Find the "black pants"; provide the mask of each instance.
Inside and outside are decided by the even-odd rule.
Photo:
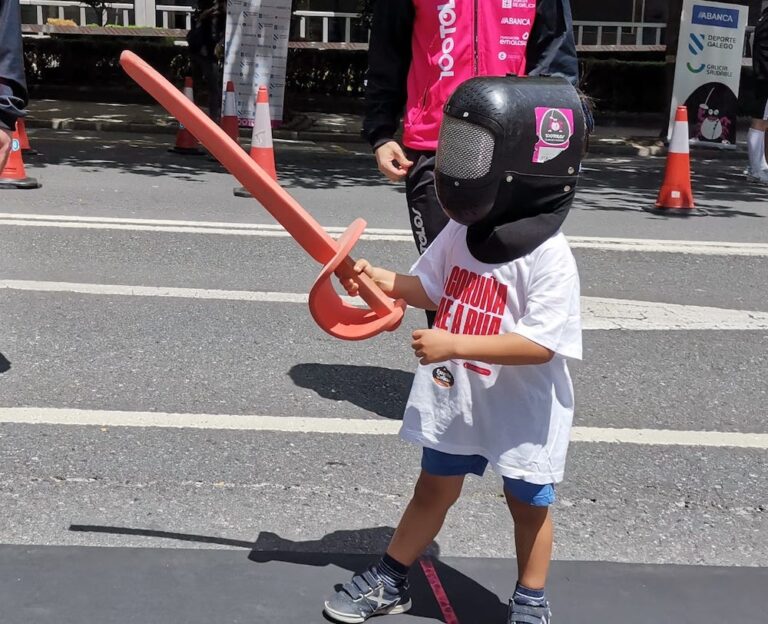
[[[410,170],[406,179],[406,196],[411,227],[416,245],[420,255],[423,253],[449,221],[442,209],[437,198],[434,181],[435,153],[418,151],[405,148],[406,156],[415,163]],[[435,311],[426,311],[428,326],[432,327],[435,317]]]

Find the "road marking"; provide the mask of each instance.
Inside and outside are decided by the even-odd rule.
[[[758,330],[768,329],[768,312],[748,311],[699,306],[604,298],[582,297],[582,318],[584,329],[591,330],[610,330],[614,329],[633,330]]]
[[[589,297],[582,297],[582,320],[584,330],[634,330],[638,331],[707,330],[768,330],[768,312],[737,310],[675,304]],[[308,296],[302,293],[244,291],[100,284],[14,280],[0,280],[0,289],[39,292],[68,293],[107,296],[128,296],[238,301],[260,303],[288,303],[307,304]],[[363,305],[360,299],[344,297],[344,300],[354,305]]]
[[[54,408],[19,407],[0,408],[0,424],[43,424],[73,426],[182,428],[199,429],[356,435],[397,435],[401,425],[400,421],[375,419],[353,419],[251,415],[197,414],[151,412],[110,411]],[[573,427],[571,440],[582,443],[598,443],[673,446],[722,447],[752,449],[768,449],[768,434],[708,431],[688,431],[615,428]]]
[[[280,225],[226,222],[141,219],[13,213],[0,213],[0,225],[15,226],[135,231],[269,237],[290,237]],[[768,244],[709,241],[695,241],[588,237],[568,236],[569,244],[576,249],[591,249],[609,251],[653,253],[680,253],[685,254],[768,257]],[[413,235],[408,229],[368,228],[362,236],[363,240],[413,243]],[[328,233],[334,235],[342,234],[346,227],[325,227]]]
[[[214,290],[206,289],[95,284],[39,281],[9,280],[0,280],[0,289],[45,292],[67,293],[112,296],[129,296],[215,300],[223,300],[268,303],[299,303],[306,304],[308,300],[308,294],[296,293],[248,291]],[[351,298],[345,297],[349,302],[360,301]]]

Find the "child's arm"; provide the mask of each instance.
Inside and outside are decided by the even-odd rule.
[[[431,364],[453,359],[474,360],[490,364],[511,365],[536,365],[548,363],[554,356],[554,352],[516,333],[491,336],[457,335],[441,330],[429,329],[431,330],[418,330],[413,333],[412,347],[421,364]]]
[[[389,270],[378,267],[373,267],[367,260],[361,259],[356,262],[354,269],[356,274],[364,273],[376,283],[386,295],[398,299],[403,299],[410,306],[428,310],[437,310],[437,304],[429,299],[419,278],[415,276],[399,274]],[[342,285],[350,296],[358,296],[359,285],[354,278],[340,278]]]

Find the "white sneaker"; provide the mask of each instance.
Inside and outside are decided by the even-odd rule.
[[[764,170],[757,172],[752,171],[751,169],[747,169],[744,173],[749,181],[757,183],[768,184],[768,170]]]

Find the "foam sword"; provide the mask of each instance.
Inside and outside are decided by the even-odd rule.
[[[329,334],[345,340],[362,340],[397,328],[402,320],[406,302],[387,297],[374,282],[364,275],[358,275],[360,296],[371,309],[359,308],[346,303],[334,288],[331,279],[334,273],[342,277],[353,276],[354,261],[349,254],[366,227],[364,219],[356,219],[338,239],[333,239],[301,205],[248,156],[242,148],[177,89],[137,55],[125,50],[120,57],[120,63],[129,76],[154,98],[195,136],[211,153],[267,210],[311,257],[324,266],[309,293],[309,309],[316,323]]]

